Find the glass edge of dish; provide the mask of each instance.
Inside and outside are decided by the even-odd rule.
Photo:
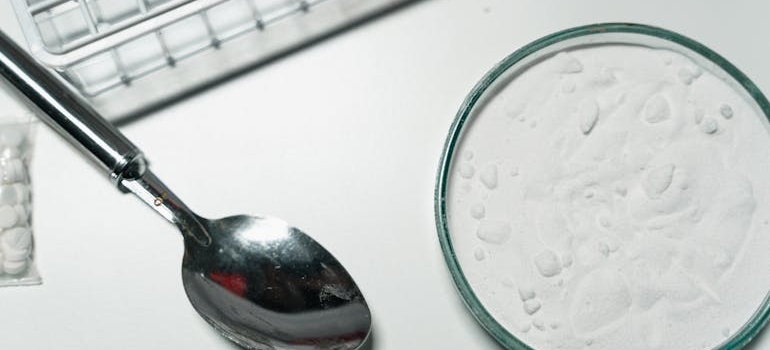
[[[473,87],[462,103],[451,125],[441,153],[434,192],[434,213],[440,245],[454,284],[464,303],[478,322],[498,343],[511,350],[534,350],[503,327],[484,307],[471,288],[456,258],[446,219],[446,185],[450,170],[451,161],[462,130],[473,108],[488,88],[513,65],[541,49],[562,41],[584,36],[605,33],[624,33],[646,35],[669,41],[691,50],[715,64],[736,81],[749,95],[760,108],[766,119],[770,120],[770,103],[757,86],[740,70],[719,54],[693,39],[666,29],[650,25],[635,23],[612,22],[585,25],[562,30],[537,39],[518,49],[493,66]],[[770,320],[770,290],[764,300],[746,324],[737,332],[713,350],[738,350],[746,346],[757,336]]]

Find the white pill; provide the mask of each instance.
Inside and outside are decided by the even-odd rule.
[[[12,185],[2,185],[0,188],[0,205],[11,205],[17,203],[17,195],[15,187]]]
[[[13,206],[13,207],[16,212],[18,217],[17,220],[17,224],[23,224],[28,223],[29,217],[29,211],[26,206],[21,204],[18,204]]]
[[[16,275],[21,273],[25,271],[27,266],[27,260],[15,261],[11,261],[7,260],[3,262],[3,270],[8,274],[12,275]]]
[[[15,204],[24,204],[29,203],[30,200],[29,195],[29,186],[23,183],[16,183],[12,185],[15,190],[16,197],[16,201]]]
[[[25,227],[14,227],[4,231],[0,237],[0,246],[6,254],[6,259],[9,250],[30,250],[32,243],[32,235],[30,230]]]
[[[6,261],[22,261],[26,260],[29,256],[31,251],[30,249],[17,250],[15,249],[9,249],[7,250],[6,250],[4,255]]]
[[[31,232],[29,229],[22,227],[15,227],[17,228],[12,228],[5,231],[0,239],[0,247],[4,253],[5,260],[10,261],[17,261],[26,260],[30,255],[32,247],[32,237]]]
[[[17,182],[27,182],[28,180],[27,167],[23,160],[18,158],[13,160],[13,168],[15,177]]]
[[[15,209],[12,206],[4,205],[0,207],[0,228],[6,228],[13,227],[17,223],[18,219],[18,215]]]
[[[3,183],[9,183],[20,182],[25,181],[27,177],[25,167],[23,162],[17,158],[12,159],[8,159],[3,162],[0,165],[2,167]]]
[[[22,152],[19,148],[11,147],[3,147],[1,152],[0,150],[0,157],[7,159],[14,158],[20,158],[22,154]]]

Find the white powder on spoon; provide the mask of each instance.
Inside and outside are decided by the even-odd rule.
[[[767,233],[770,216],[770,139],[767,121],[756,106],[723,80],[679,53],[639,46],[607,44],[562,52],[527,69],[499,92],[466,126],[453,162],[447,190],[447,220],[457,258],[473,291],[490,314],[508,331],[536,349],[599,349],[603,350],[682,349],[714,349],[746,324],[770,291],[770,237]]]

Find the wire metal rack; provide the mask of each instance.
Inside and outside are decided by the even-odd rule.
[[[62,78],[83,95],[99,110],[109,118],[116,119],[159,105],[246,67],[271,59],[345,27],[412,0],[11,0],[33,56],[44,64],[58,72]]]

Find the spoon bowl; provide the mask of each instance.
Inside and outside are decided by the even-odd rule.
[[[240,215],[216,220],[198,219],[212,238],[208,247],[190,236],[185,237],[185,253],[182,266],[182,277],[185,290],[193,306],[201,316],[226,337],[243,347],[252,348],[267,345],[272,349],[293,349],[301,345],[311,349],[355,349],[367,338],[371,324],[367,304],[353,280],[341,264],[319,244],[301,231],[276,218],[245,216]]]

